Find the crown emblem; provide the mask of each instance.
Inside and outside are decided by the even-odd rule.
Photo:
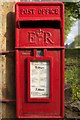
[[[38,38],[42,38],[44,34],[44,31],[40,29],[40,30],[37,31],[36,34]]]

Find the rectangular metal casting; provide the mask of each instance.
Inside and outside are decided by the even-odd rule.
[[[16,96],[17,103],[16,104],[17,110],[16,108],[18,118],[27,118],[25,119],[32,118],[38,118],[42,119],[49,118],[49,119],[54,118],[63,118],[64,114],[64,6],[62,2],[21,2],[16,4],[16,40],[15,44],[16,52]]]

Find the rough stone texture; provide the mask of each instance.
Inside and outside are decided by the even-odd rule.
[[[69,83],[65,83],[65,100],[66,102],[69,101],[67,102],[72,101],[72,89]]]
[[[80,101],[74,101],[71,103],[72,102],[68,103],[65,103],[65,117],[68,119],[72,118],[77,120],[80,119]]]
[[[15,2],[0,2],[0,16],[1,14],[0,21],[0,50],[6,51],[7,50],[14,50],[15,38],[15,13],[14,15],[15,9],[14,10],[15,6]],[[3,57],[0,56],[0,72],[1,70],[0,75],[0,99],[1,101],[1,97],[2,95],[2,99],[11,99],[11,100],[15,99],[15,55],[12,53],[9,54],[1,56]],[[1,118],[1,109],[2,111],[2,119],[5,118],[3,119],[11,118],[15,118],[15,111],[16,113],[15,103],[4,103],[1,105],[0,103],[0,120]]]
[[[65,86],[65,118],[69,119],[72,118],[77,120],[80,119],[80,101],[79,100],[73,101],[72,98],[72,89],[69,83],[66,83]]]

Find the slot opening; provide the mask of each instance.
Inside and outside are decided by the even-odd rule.
[[[42,21],[18,21],[17,27],[20,28],[51,28],[60,29],[61,23],[60,25],[60,21],[44,21],[40,20]]]

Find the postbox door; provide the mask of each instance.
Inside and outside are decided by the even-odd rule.
[[[17,50],[16,52],[18,59],[18,69],[17,67],[19,75],[17,79],[18,79],[18,86],[20,87],[21,91],[18,91],[18,101],[20,104],[19,103],[17,104],[21,115],[25,114],[28,118],[29,117],[32,115],[32,117],[35,117],[35,115],[42,116],[40,117],[47,116],[49,118],[50,116],[54,117],[55,116],[62,116],[63,106],[62,107],[63,101],[63,87],[62,89],[63,78],[62,80],[63,75],[62,73],[63,69],[61,65],[63,64],[62,55],[63,51],[56,50],[52,51],[53,50],[47,50],[46,55],[49,58],[45,57],[45,58],[43,57],[37,58],[30,56],[32,51],[24,50],[25,51],[21,50],[22,51]],[[47,85],[47,87],[43,87],[43,89],[47,89],[46,92],[47,94],[49,94],[44,96],[41,94],[45,93],[44,90],[40,95],[41,90],[37,91],[37,90],[38,89],[42,89],[41,85],[40,84],[42,83],[36,83],[41,81],[38,78],[38,74],[40,73],[36,73],[35,72],[34,76],[30,76],[32,71],[33,70],[34,70],[33,72],[40,71],[36,70],[38,69],[36,68],[41,66],[41,63],[42,61],[44,65],[45,63],[49,66],[47,66],[47,71],[49,75],[45,82],[48,82]],[[35,80],[33,84],[32,85],[31,80],[35,77],[36,82],[35,84]],[[44,74],[43,72],[42,78],[43,80],[46,76],[45,73]],[[33,67],[35,66],[35,70],[30,67],[32,67],[32,63],[30,62],[33,62]],[[39,85],[38,88],[36,89],[37,85]],[[33,92],[32,95],[29,93]],[[35,62],[40,62],[38,63],[34,63]],[[45,85],[47,83],[43,84]],[[32,91],[33,89],[34,91],[34,92]],[[35,93],[36,95],[36,96],[34,95]],[[43,71],[45,72],[45,70]],[[35,75],[36,74],[36,77]],[[34,88],[31,88],[32,87]]]

